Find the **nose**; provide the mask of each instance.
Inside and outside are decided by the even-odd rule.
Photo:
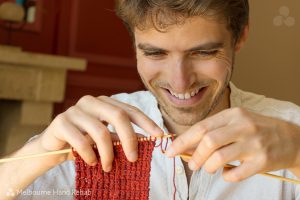
[[[178,59],[173,59],[167,69],[168,71],[168,81],[171,87],[175,92],[182,93],[186,92],[186,90],[190,88],[195,81],[195,75],[193,71],[192,63],[187,60],[183,58],[176,58]]]

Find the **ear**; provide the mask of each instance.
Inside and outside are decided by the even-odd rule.
[[[249,24],[247,24],[244,28],[241,36],[235,46],[235,51],[236,53],[239,52],[246,42],[248,38],[249,34]]]

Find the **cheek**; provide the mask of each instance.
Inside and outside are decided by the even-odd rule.
[[[202,71],[198,73],[201,74],[203,74],[211,79],[213,79],[219,82],[225,82],[227,77],[231,74],[231,71],[232,67],[231,62],[226,61],[222,60],[209,60],[211,61],[206,61],[200,64],[204,67],[199,67],[199,71],[200,70]]]
[[[156,64],[152,61],[146,60],[141,58],[137,58],[137,69],[140,75],[144,80],[148,82],[155,78],[159,76],[160,72],[160,68],[158,64],[156,62]]]

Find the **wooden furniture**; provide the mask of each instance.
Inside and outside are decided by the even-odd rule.
[[[23,52],[20,48],[0,45],[0,155],[10,152],[21,146],[31,136],[39,133],[46,128],[52,119],[53,107],[54,103],[61,102],[64,100],[66,77],[67,70],[83,71],[86,67],[86,61],[81,59],[27,52]]]

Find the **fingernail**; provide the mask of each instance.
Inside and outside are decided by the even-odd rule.
[[[171,147],[170,147],[165,151],[167,152],[165,152],[168,157],[174,157],[175,156],[175,152],[173,148]]]
[[[98,164],[98,161],[93,161],[95,162],[91,162],[93,163],[90,165],[95,166]]]
[[[161,136],[164,134],[163,130],[159,128],[156,128],[155,133],[156,135]]]
[[[129,153],[128,157],[129,161],[134,162],[137,160],[138,156],[136,151],[132,151],[134,152]]]
[[[112,170],[112,166],[107,166],[104,171],[106,172],[110,172]]]
[[[192,160],[190,160],[188,164],[189,168],[194,171],[198,168],[197,167],[196,163]]]

